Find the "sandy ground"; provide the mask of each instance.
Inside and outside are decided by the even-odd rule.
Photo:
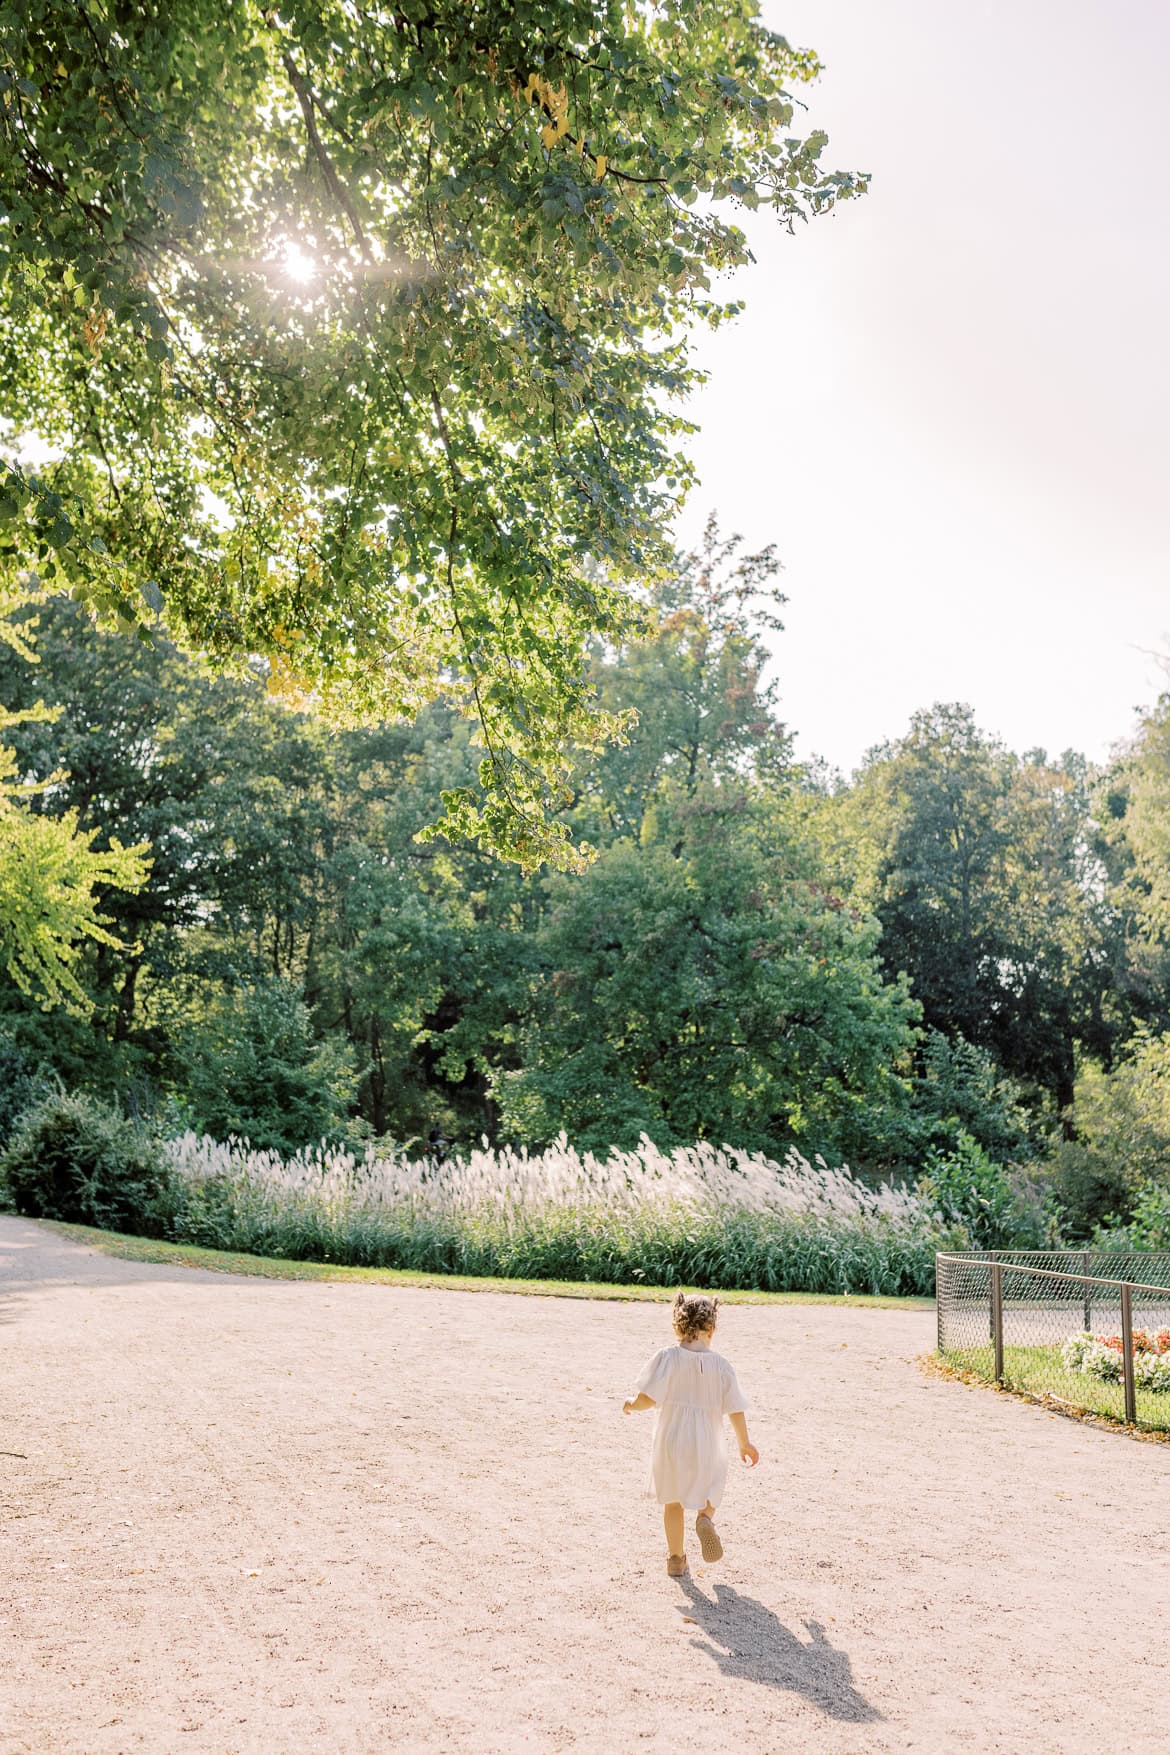
[[[722,1518],[726,1560],[706,1569],[693,1539],[689,1580],[667,1580],[657,1510],[641,1497],[651,1417],[621,1419],[618,1403],[645,1356],[668,1337],[663,1307],[241,1279],[113,1261],[17,1219],[0,1218],[0,1448],[0,1514],[0,1755],[325,1751],[540,1751],[869,1755],[887,1751],[1124,1755],[1164,1749],[1170,1729],[1170,1450],[1087,1428],[994,1394],[924,1377],[915,1361],[933,1342],[930,1313],[817,1307],[728,1307],[719,1335],[751,1398],[760,1469],[733,1473]]]

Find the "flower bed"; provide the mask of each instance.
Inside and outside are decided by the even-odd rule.
[[[1108,1383],[1120,1382],[1123,1376],[1123,1344],[1120,1334],[1100,1337],[1084,1332],[1068,1339],[1061,1348],[1061,1360],[1066,1367]],[[1154,1392],[1170,1393],[1170,1328],[1152,1333],[1142,1330],[1133,1331],[1135,1386]]]

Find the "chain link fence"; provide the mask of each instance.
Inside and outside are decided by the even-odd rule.
[[[1050,1402],[1152,1430],[1170,1431],[1170,1253],[1093,1250],[941,1254],[937,1259],[938,1352],[950,1365]]]

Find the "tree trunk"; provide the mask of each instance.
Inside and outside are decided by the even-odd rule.
[[[1062,1139],[1071,1140],[1075,1137],[1075,1123],[1073,1110],[1075,1095],[1075,1069],[1071,1056],[1057,1071],[1056,1095],[1060,1120]]]
[[[381,1137],[386,1133],[386,1078],[378,1018],[376,1012],[371,1019],[370,1032],[370,1070],[368,1079],[371,1107],[371,1122],[376,1136]]]
[[[141,957],[135,957],[128,965],[125,977],[119,991],[114,1023],[113,1040],[118,1043],[127,1040],[133,1026],[136,1002],[136,984],[141,965]]]

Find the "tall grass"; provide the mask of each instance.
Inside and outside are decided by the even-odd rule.
[[[370,1150],[364,1158],[323,1146],[284,1158],[233,1139],[225,1144],[187,1133],[165,1148],[178,1186],[174,1235],[190,1242],[256,1254],[475,1275],[799,1291],[910,1294],[933,1290],[934,1251],[963,1243],[927,1204],[905,1189],[868,1189],[848,1174],[790,1153],[784,1162],[704,1144],[664,1154],[644,1138],[637,1150],[599,1157],[574,1151],[563,1138],[543,1154],[484,1150],[440,1166]]]

